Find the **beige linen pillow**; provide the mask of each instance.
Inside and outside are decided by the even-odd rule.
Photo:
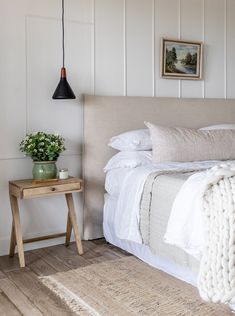
[[[145,122],[146,126],[149,128],[153,147],[153,162],[157,163],[173,161],[180,162],[194,161],[213,160],[230,160],[235,159],[235,130],[198,130],[194,129],[177,127],[175,128],[158,126],[148,122]]]

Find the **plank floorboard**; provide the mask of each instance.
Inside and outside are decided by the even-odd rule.
[[[84,253],[83,257],[87,259],[88,261],[92,262],[92,259],[94,259],[94,262],[102,262],[102,259],[105,254],[106,258],[103,259],[106,260],[113,260],[119,258],[120,258],[131,255],[125,251],[118,248],[112,245],[107,243],[102,239],[97,239],[99,240],[88,241],[90,242],[83,243]],[[74,244],[71,248],[71,250],[75,251]],[[99,259],[97,258],[102,257]]]
[[[0,292],[0,315],[3,316],[22,316],[22,315],[17,309],[9,300],[5,295],[4,293]]]
[[[93,264],[95,263],[99,263],[110,260],[116,260],[121,258],[116,255],[111,253],[109,253],[107,252],[105,255],[95,256],[92,258],[88,259],[89,262]]]
[[[63,245],[58,245],[53,247],[47,248],[45,248],[45,251],[50,252],[50,256],[53,256],[58,262],[62,263],[68,267],[70,269],[75,269],[81,267],[87,266],[90,263],[82,256],[78,255],[77,251],[75,252],[71,251],[70,247],[66,247]]]
[[[48,289],[44,286],[37,277],[34,272],[30,271],[13,271],[7,273],[11,281],[19,288],[20,288],[23,293],[33,304],[35,306],[40,310],[43,315],[51,316],[55,316],[74,315],[73,313],[69,311],[61,301]]]
[[[4,272],[8,272],[12,271],[19,270],[19,262],[18,255],[17,252],[13,258],[11,258],[8,256],[4,256],[0,257],[0,270],[2,270]],[[26,251],[25,253],[26,267],[23,269],[27,270],[29,265],[34,262],[38,260],[38,256],[36,256],[33,252],[29,251]]]
[[[21,291],[11,280],[7,279],[2,279],[0,283],[0,287],[3,292],[8,298],[17,308],[23,315],[28,316],[43,316],[43,315],[30,301]]]
[[[106,241],[105,243],[103,238],[99,238],[99,239],[92,240],[92,243],[96,245],[102,245],[107,244]]]
[[[1,270],[0,273],[0,280],[6,278],[6,276]]]
[[[40,257],[49,265],[56,271],[59,272],[64,272],[70,270],[70,268],[60,260],[59,260],[54,256],[51,254],[50,250],[46,249],[38,249],[33,251]]]
[[[94,249],[96,249],[96,245],[91,242],[93,241],[85,241],[87,242],[83,242],[83,249],[84,251],[83,258],[87,259],[89,256],[93,256]],[[70,244],[69,251],[72,252],[74,255],[76,252],[76,247],[73,243],[71,246]],[[97,251],[97,256],[101,255],[98,252]]]
[[[54,274],[59,271],[55,269],[49,264],[40,257],[38,257],[38,260],[29,264],[28,263],[28,268],[36,274],[36,275],[41,276],[47,276],[53,274]]]

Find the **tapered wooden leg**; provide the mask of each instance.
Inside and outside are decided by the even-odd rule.
[[[23,242],[21,229],[20,220],[19,209],[18,202],[16,197],[12,195],[10,195],[10,199],[12,212],[13,217],[14,227],[15,237],[18,249],[18,253],[20,265],[20,267],[25,267],[25,259],[24,255]]]
[[[15,233],[14,222],[12,219],[12,225],[11,236],[10,245],[9,256],[12,257],[14,256],[16,243]]]
[[[68,212],[67,225],[66,234],[65,245],[65,246],[69,246],[71,237],[72,227],[72,226],[71,222],[70,217]]]
[[[74,203],[72,195],[72,193],[67,193],[66,195],[65,193],[66,200],[68,207],[68,213],[72,227],[72,228],[74,232],[75,239],[78,251],[78,252],[81,256],[83,253],[83,249],[82,245],[78,228],[77,223],[76,215],[75,210]]]

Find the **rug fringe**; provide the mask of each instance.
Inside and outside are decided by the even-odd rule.
[[[59,282],[54,279],[53,277],[48,276],[46,277],[39,277],[40,281],[65,303],[70,309],[78,315],[80,315],[81,311],[85,311],[89,313],[90,316],[102,316],[88,304],[83,300],[65,287]]]

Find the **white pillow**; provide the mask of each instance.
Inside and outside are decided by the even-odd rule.
[[[170,162],[204,161],[209,160],[230,160],[235,159],[235,130],[230,129],[208,130],[200,130],[185,128],[180,128],[178,127],[174,128],[158,126],[150,123],[144,123],[149,127],[153,146],[153,163]]]
[[[199,129],[202,130],[218,130],[222,129],[220,130],[227,129],[235,129],[235,124],[219,124],[217,125],[213,125],[201,128]]]
[[[104,172],[106,172],[113,169],[122,168],[135,168],[141,166],[147,165],[152,163],[152,151],[121,151],[113,156],[108,162],[104,168]]]
[[[108,145],[113,148],[122,151],[136,151],[151,150],[152,148],[152,142],[151,144],[150,134],[148,129],[140,129],[138,130],[134,130],[123,133],[120,134],[111,138]]]

